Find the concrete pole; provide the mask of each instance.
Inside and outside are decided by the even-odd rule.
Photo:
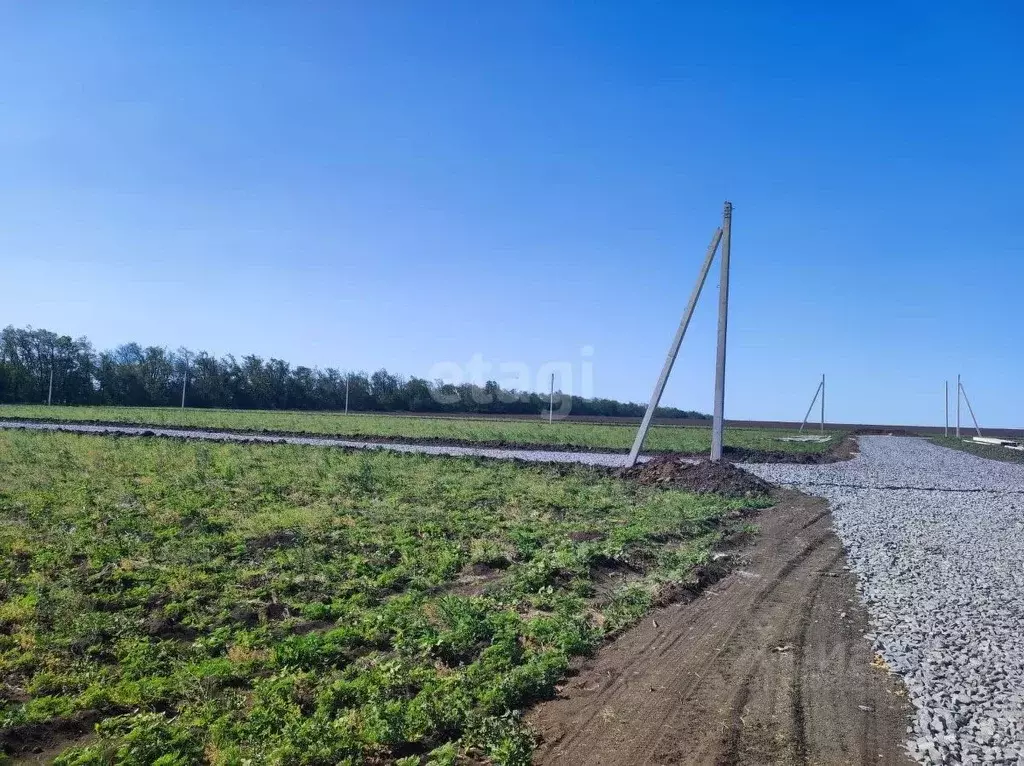
[[[961,384],[961,390],[963,394],[964,400],[967,404],[973,422],[978,436],[983,436],[979,426],[974,413],[970,402],[965,389]]]
[[[948,380],[946,380],[944,389],[945,397],[945,410],[944,433],[945,438],[949,436],[949,413],[948,390]]]
[[[817,387],[814,395],[799,429],[798,430],[802,432],[813,409],[816,402],[817,402],[819,394],[822,390],[822,385],[820,382]]]
[[[958,373],[957,380],[957,396],[956,419],[956,437],[960,439],[961,433],[960,425],[961,423],[961,377]]]
[[[635,464],[649,428],[651,420],[659,402],[691,319],[722,237],[722,228],[717,228],[713,235],[705,256],[705,259],[675,335],[672,341],[662,370],[653,392],[625,465],[630,468]]]
[[[549,407],[549,424],[553,423],[553,407],[554,385],[554,373],[552,373],[550,380]]]
[[[345,398],[345,414],[347,415],[349,412],[349,387],[350,375],[348,374],[346,375]]]
[[[731,249],[731,236],[732,204],[726,200],[724,205],[721,268],[719,303],[719,315],[714,407],[714,416],[712,434],[711,460],[720,461],[723,453],[726,356],[729,286],[729,276]]]
[[[52,399],[53,377],[53,371],[54,373],[52,362],[51,364],[49,378],[49,383],[47,404],[48,406],[52,405]]]
[[[820,429],[822,433],[824,432],[825,420],[825,376],[823,373],[821,383],[821,425]]]
[[[185,407],[186,395],[186,391],[188,375],[188,360],[187,355],[184,358],[185,364],[183,377],[183,381],[181,399],[181,408],[184,409]]]

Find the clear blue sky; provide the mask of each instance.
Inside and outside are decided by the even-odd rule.
[[[830,420],[941,423],[943,380],[961,371],[982,425],[1024,426],[1024,14],[1015,4],[939,2],[830,4],[706,3],[402,3],[69,2],[0,6],[0,322],[88,335],[101,349],[127,341],[277,357],[301,364],[428,375],[439,361],[467,362],[475,353],[494,363],[580,362],[580,348],[591,345],[595,395],[646,401],[725,198],[735,203],[727,415],[740,418],[801,418],[822,371],[828,376]],[[681,407],[712,408],[716,276],[710,280],[664,401]]]

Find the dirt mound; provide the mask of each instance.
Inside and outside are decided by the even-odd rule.
[[[698,493],[709,493],[732,497],[749,497],[764,494],[770,491],[771,487],[767,482],[725,461],[712,462],[707,460],[694,463],[680,456],[666,455],[621,471],[619,475],[645,485],[664,486],[689,490]]]

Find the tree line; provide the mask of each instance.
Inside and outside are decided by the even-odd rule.
[[[187,407],[287,410],[345,410],[359,411],[445,413],[536,414],[548,411],[548,395],[502,388],[497,382],[455,385],[396,375],[383,369],[370,373],[294,366],[277,358],[266,360],[254,355],[216,357],[208,353],[128,343],[111,350],[96,352],[87,337],[73,338],[46,330],[8,326],[0,332],[0,403],[45,403],[50,397],[55,405],[180,406],[184,387]],[[556,412],[561,414],[641,417],[645,405],[600,398],[569,397],[556,393]],[[708,418],[707,414],[662,406],[656,413],[659,417]]]

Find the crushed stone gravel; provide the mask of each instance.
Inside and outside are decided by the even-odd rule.
[[[860,455],[850,462],[819,466],[749,464],[743,467],[767,480],[827,498],[832,508],[834,523],[871,615],[873,645],[891,670],[903,678],[917,714],[908,730],[908,750],[922,764],[985,763],[1024,765],[1024,466],[992,461],[909,437],[860,437]]]

